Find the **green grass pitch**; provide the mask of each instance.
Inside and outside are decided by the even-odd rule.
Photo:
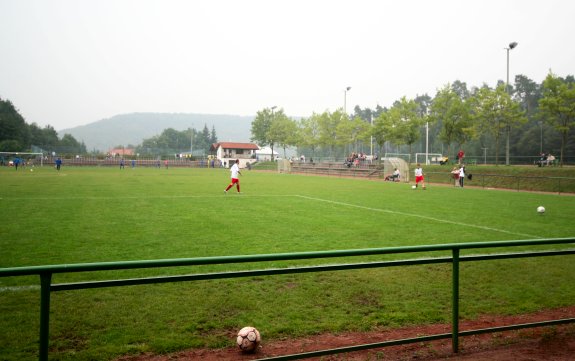
[[[222,192],[229,182],[229,172],[223,169],[73,168],[64,166],[60,173],[50,167],[14,171],[5,167],[0,169],[0,267],[277,253],[523,239],[573,237],[575,202],[572,196],[428,185],[428,190],[413,190],[409,184],[365,180],[293,175],[243,170],[240,178],[242,194]],[[123,354],[146,352],[167,352],[192,347],[222,347],[234,344],[234,333],[246,324],[258,327],[264,339],[301,336],[324,332],[372,329],[449,321],[451,272],[448,264],[354,271],[334,272],[60,292],[52,295],[50,360],[108,360]],[[571,285],[575,267],[572,257],[555,257],[484,262],[461,265],[461,315],[468,319],[483,314],[515,314],[574,304],[575,288]],[[0,348],[3,360],[37,360],[39,296],[37,277],[0,278]],[[194,268],[142,270],[61,275],[53,276],[56,282],[277,267],[293,265],[361,261],[327,259],[253,265],[219,265]],[[548,210],[541,216],[535,209],[542,204]],[[430,256],[416,253],[402,258]]]

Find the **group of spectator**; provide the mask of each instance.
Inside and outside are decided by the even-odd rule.
[[[366,161],[367,157],[365,153],[358,153],[352,152],[346,159],[344,162],[344,166],[345,165],[349,168],[351,168],[352,164],[354,167],[359,167],[360,163]]]
[[[546,153],[541,153],[540,156],[539,160],[535,163],[540,167],[547,165],[548,166],[553,164],[556,159],[555,156],[554,156],[550,153],[544,154]]]

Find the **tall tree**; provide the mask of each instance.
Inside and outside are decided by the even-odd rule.
[[[312,158],[315,157],[315,151],[319,143],[320,129],[319,123],[319,119],[320,115],[313,113],[311,117],[307,118],[302,118],[299,123],[299,135],[300,145],[304,147],[309,147],[312,151]]]
[[[209,141],[210,145],[213,144],[218,143],[218,138],[216,132],[215,127],[216,126],[212,125],[212,129],[210,134],[210,138]]]
[[[30,136],[27,124],[26,124],[24,119],[9,100],[2,100],[0,97],[0,147],[4,151],[21,151],[26,150],[29,146]],[[7,149],[15,146],[16,149]]]
[[[514,91],[513,99],[519,103],[522,110],[525,111],[527,117],[530,118],[536,111],[538,107],[538,102],[541,97],[541,90],[539,85],[532,80],[527,77],[523,75],[516,75],[515,78],[515,93]]]
[[[389,112],[390,111],[383,111],[375,118],[372,130],[372,134],[376,142],[380,147],[380,153],[384,154],[384,149],[385,143],[391,139],[392,137],[393,126]]]
[[[420,138],[420,128],[422,124],[422,116],[418,111],[418,104],[413,100],[409,100],[404,97],[402,97],[399,101],[395,102],[389,112],[389,115],[392,126],[391,137],[392,142],[398,145],[405,144],[409,146],[409,154],[412,154],[412,146]]]
[[[318,120],[319,128],[319,144],[326,147],[329,147],[330,151],[330,156],[334,156],[335,147],[338,143],[338,135],[337,128],[339,124],[344,120],[342,119],[347,119],[347,115],[343,114],[343,109],[339,109],[334,112],[330,113],[327,111],[321,114]]]
[[[525,122],[524,112],[520,109],[519,104],[513,101],[505,89],[505,84],[501,84],[494,90],[486,86],[480,88],[474,96],[470,100],[471,104],[472,118],[479,133],[487,133],[491,135],[495,138],[495,145],[496,165],[498,165],[499,149],[499,143],[501,136],[507,131],[514,126]]]
[[[365,140],[369,138],[370,132],[370,124],[366,122],[366,121],[359,117],[355,117],[353,120],[349,120],[345,119],[338,124],[336,128],[337,138],[338,144],[343,146],[350,145],[353,151],[357,153],[358,151],[358,141]]]
[[[429,117],[432,122],[441,122],[442,126],[439,135],[441,141],[447,144],[447,155],[451,157],[451,145],[455,142],[462,144],[471,137],[469,110],[467,103],[461,97],[451,85],[447,84],[441,89],[437,93],[430,108],[430,112]]]
[[[468,99],[471,95],[470,91],[467,89],[467,85],[466,82],[462,82],[459,80],[455,80],[451,86],[452,90],[458,95],[460,99],[464,100]]]
[[[269,139],[274,139],[277,144],[283,148],[283,153],[284,159],[286,156],[286,148],[293,145],[297,144],[297,126],[295,122],[284,114],[281,110],[273,119],[270,127],[269,134]]]
[[[271,108],[265,108],[265,109],[258,111],[251,125],[251,141],[255,142],[261,146],[267,146],[269,145],[271,149],[272,159],[273,161],[273,152],[275,141],[271,136],[270,131],[272,121],[276,114],[275,114]]]
[[[575,83],[567,81],[557,76],[550,71],[542,85],[542,97],[539,101],[539,106],[541,113],[542,119],[551,124],[555,129],[561,133],[561,144],[560,165],[563,166],[564,162],[564,156],[570,130],[575,127]]]
[[[83,142],[81,143],[76,140],[71,134],[64,134],[64,135],[60,141],[61,152],[73,153],[78,154],[83,154],[87,153],[86,147],[84,143]]]

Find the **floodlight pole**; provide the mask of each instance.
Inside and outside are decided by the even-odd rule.
[[[430,164],[429,159],[429,149],[428,145],[429,141],[429,125],[427,120],[426,122],[426,165],[428,165]]]
[[[271,119],[272,117],[271,121],[273,122],[274,118],[274,109],[278,108],[275,105],[271,107]],[[274,160],[273,147],[269,148],[271,149],[271,157],[270,157],[273,162]],[[284,153],[284,157],[285,159],[285,155]]]
[[[509,54],[510,50],[514,49],[518,44],[517,42],[511,42],[507,48],[503,48],[507,51],[507,72],[506,87],[506,91],[509,92]],[[506,165],[509,166],[510,164],[510,159],[509,161],[510,156],[509,152],[510,148],[510,124],[508,123],[506,128],[507,132],[506,143]]]
[[[373,163],[373,135],[371,135],[370,138],[370,152],[371,160]],[[370,124],[371,128],[373,128],[373,115],[370,111]],[[370,133],[372,133],[372,129],[371,129]]]
[[[349,85],[344,91],[344,114],[348,115],[347,114],[346,109],[346,101],[347,93],[351,88]]]
[[[539,121],[540,129],[540,154],[543,153],[543,121]]]

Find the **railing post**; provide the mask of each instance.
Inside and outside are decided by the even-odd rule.
[[[48,273],[40,273],[41,281],[40,320],[40,329],[39,352],[39,361],[48,361],[49,337],[49,327],[50,305],[50,296],[51,278],[52,274],[48,272]]]
[[[452,251],[452,349],[453,353],[458,353],[459,320],[459,249],[455,247]]]

